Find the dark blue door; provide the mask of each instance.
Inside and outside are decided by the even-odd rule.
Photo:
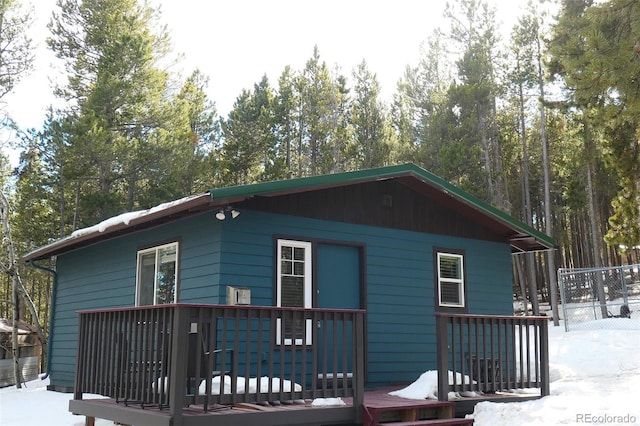
[[[361,248],[356,246],[329,244],[317,244],[317,288],[317,308],[361,309]],[[353,371],[352,363],[352,346],[353,338],[350,331],[352,324],[347,323],[346,334],[344,331],[342,318],[339,314],[333,321],[317,325],[319,352],[319,367],[322,372],[326,364],[326,379],[349,377]]]

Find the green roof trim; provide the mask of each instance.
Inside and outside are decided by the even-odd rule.
[[[209,191],[213,199],[219,201],[227,199],[240,199],[263,195],[273,195],[309,191],[325,187],[342,186],[364,182],[389,179],[404,176],[412,176],[428,184],[437,188],[473,208],[490,216],[507,225],[517,232],[529,235],[548,248],[556,247],[555,239],[533,228],[495,207],[487,203],[420,167],[412,163],[403,164],[355,171],[292,179],[213,189]]]

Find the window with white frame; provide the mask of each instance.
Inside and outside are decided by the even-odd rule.
[[[178,242],[170,243],[139,251],[137,257],[136,296],[136,306],[177,303]]]
[[[465,306],[464,257],[460,254],[437,252],[437,264],[438,305],[443,307],[464,308]]]
[[[276,291],[276,307],[289,307],[312,308],[312,243],[305,241],[301,241],[278,239],[277,244],[277,268]],[[305,344],[311,344],[312,336],[311,320],[305,321],[301,319],[291,321],[278,319],[276,329],[276,338],[277,344],[294,345],[302,345],[304,340]]]

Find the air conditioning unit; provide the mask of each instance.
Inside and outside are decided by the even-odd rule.
[[[251,290],[245,287],[241,287],[227,286],[227,305],[251,305]]]

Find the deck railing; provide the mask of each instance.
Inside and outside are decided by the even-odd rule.
[[[438,396],[440,400],[448,400],[448,392],[487,392],[508,391],[519,389],[539,388],[541,396],[549,395],[549,380],[548,317],[518,317],[436,313],[436,319],[438,350],[437,358],[438,368]]]
[[[237,403],[258,403],[334,397],[352,397],[355,416],[361,411],[364,388],[364,310],[303,309],[291,308],[177,304],[80,312],[75,391],[74,399],[82,399],[82,393],[98,394],[115,399],[118,403],[157,407],[170,410],[173,416],[181,416],[183,406],[202,405],[203,411]]]

